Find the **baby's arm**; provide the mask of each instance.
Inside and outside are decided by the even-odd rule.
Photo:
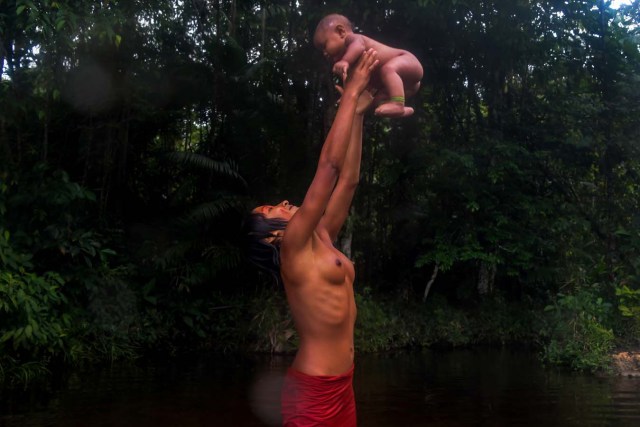
[[[354,64],[362,55],[365,50],[364,38],[362,36],[355,34],[348,34],[345,39],[346,49],[345,53],[341,59],[333,65],[333,73],[341,77],[343,81],[346,80],[347,75],[350,64]]]
[[[365,44],[364,39],[361,35],[353,34],[348,34],[345,40],[345,43],[347,47],[346,51],[342,58],[350,64],[354,64],[360,58],[365,50]]]

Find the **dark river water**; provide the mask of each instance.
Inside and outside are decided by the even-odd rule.
[[[481,349],[452,351],[427,351],[357,356],[354,382],[359,426],[401,427],[420,426],[452,427],[457,426],[601,426],[640,427],[640,378],[602,378],[544,368],[531,353]],[[55,391],[17,396],[4,395],[0,404],[0,426],[92,426],[155,426],[270,426],[279,424],[279,389],[282,377],[291,359],[278,357],[218,358],[156,363],[147,366],[123,367],[73,374]]]

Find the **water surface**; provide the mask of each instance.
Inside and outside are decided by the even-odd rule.
[[[640,427],[640,378],[602,378],[544,368],[530,353],[480,349],[449,351],[426,351],[357,356],[354,385],[358,411],[359,426],[400,427],[423,426],[451,427],[458,426],[536,426],[591,426]],[[266,357],[220,357],[149,364],[145,366],[123,367],[72,374],[62,387],[49,393],[33,393],[29,396],[4,396],[0,408],[0,426],[12,427],[75,426],[129,426],[144,427],[185,426],[270,426],[279,424],[279,386],[291,358]]]

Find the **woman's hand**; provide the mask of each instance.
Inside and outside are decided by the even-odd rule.
[[[363,53],[357,64],[353,68],[346,81],[343,94],[352,90],[353,90],[358,97],[366,88],[369,82],[372,72],[378,64],[377,53],[374,49],[369,49]]]
[[[360,95],[357,102],[356,109],[356,114],[364,114],[368,110],[372,103],[374,99],[375,94],[377,90],[372,88],[368,88],[363,91]],[[336,90],[340,93],[340,97],[344,93],[344,89],[340,85],[335,85]],[[338,99],[338,103],[341,101]]]

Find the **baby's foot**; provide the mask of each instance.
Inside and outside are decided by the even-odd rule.
[[[388,102],[377,107],[374,113],[377,116],[393,118],[406,117],[411,116],[414,112],[414,108],[404,106],[404,104],[400,103]]]

